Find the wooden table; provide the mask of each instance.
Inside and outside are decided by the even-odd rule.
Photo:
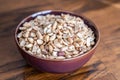
[[[120,80],[120,0],[0,0],[0,52],[0,80]],[[22,57],[18,51],[14,40],[14,31],[17,25],[22,19],[31,14],[42,10],[49,10],[47,9],[64,10],[71,11],[79,14],[83,14],[85,16],[89,18],[95,23],[99,29],[101,33],[101,40],[96,52],[89,62],[80,69],[77,71],[73,73],[59,74],[55,74],[39,72],[30,66],[26,64],[25,60]]]

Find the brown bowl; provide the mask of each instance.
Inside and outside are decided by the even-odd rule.
[[[76,70],[83,66],[92,56],[94,53],[99,41],[100,37],[99,31],[98,30],[93,22],[85,17],[84,17],[80,15],[75,14],[70,12],[62,11],[50,10],[46,10],[48,11],[41,11],[33,14],[27,17],[20,22],[15,31],[15,41],[17,45],[20,52],[26,61],[32,66],[41,71],[56,73],[60,73],[71,72]],[[95,44],[92,49],[85,53],[79,56],[73,58],[61,60],[55,60],[45,59],[39,58],[36,56],[30,54],[24,50],[20,47],[18,41],[17,34],[20,32],[18,28],[23,25],[24,22],[27,22],[34,19],[35,18],[39,15],[45,15],[49,14],[60,15],[61,13],[66,14],[68,14],[79,17],[83,19],[85,23],[86,24],[92,29],[94,33],[96,38],[95,40]]]

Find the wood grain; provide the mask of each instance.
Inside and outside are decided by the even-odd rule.
[[[53,0],[33,0],[0,0],[0,49],[1,53],[0,54],[0,80],[120,80],[120,63],[119,65],[120,59],[120,0]],[[89,18],[96,24],[99,29],[101,33],[101,40],[99,45],[94,55],[88,63],[78,70],[72,73],[58,74],[44,73],[46,72],[40,72],[28,65],[17,50],[14,39],[14,31],[17,25],[22,19],[31,14],[42,10],[49,10],[47,9],[60,10],[65,10],[74,12],[78,14],[81,14]]]

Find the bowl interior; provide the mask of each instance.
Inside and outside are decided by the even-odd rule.
[[[81,55],[79,56],[68,59],[63,59],[65,60],[69,60],[80,57],[81,56],[81,57],[89,53],[89,51],[91,51],[96,48],[96,47],[98,44],[100,36],[99,37],[99,32],[96,26],[92,21],[85,17],[81,15],[78,15],[74,13],[64,11],[60,11],[46,10],[48,11],[43,11],[35,13],[27,17],[20,22],[16,29],[15,34],[15,39],[18,46],[24,51],[30,55],[27,51],[23,50],[19,45],[17,37],[17,35],[20,31],[18,28],[24,24],[22,23],[29,22],[31,20],[32,20],[38,16],[43,15],[43,16],[49,14],[59,15],[64,14],[69,14],[73,16],[79,17],[84,20],[84,23],[88,25],[88,27],[92,29],[94,33],[95,37],[95,44],[92,48],[92,49]],[[31,55],[32,56],[39,58],[37,56]]]

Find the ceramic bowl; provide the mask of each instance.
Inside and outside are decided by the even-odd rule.
[[[86,62],[88,62],[90,58],[91,58],[94,53],[99,41],[100,37],[100,36],[99,32],[96,26],[92,21],[85,17],[81,15],[78,15],[74,13],[65,11],[53,10],[48,10],[44,11],[41,11],[33,14],[27,17],[20,22],[17,27],[15,31],[15,41],[17,45],[18,49],[26,61],[32,66],[38,70],[46,72],[57,73],[62,73],[71,72],[76,70],[83,66]],[[32,55],[28,53],[20,47],[20,44],[19,46],[17,35],[20,31],[18,28],[23,25],[23,23],[27,22],[34,19],[35,18],[40,15],[45,15],[49,14],[60,15],[61,13],[65,14],[69,14],[74,16],[79,17],[83,19],[86,25],[87,23],[88,27],[92,29],[95,35],[95,44],[92,48],[92,49],[85,53],[79,56],[73,58],[61,60],[57,60],[43,59],[36,56]]]

